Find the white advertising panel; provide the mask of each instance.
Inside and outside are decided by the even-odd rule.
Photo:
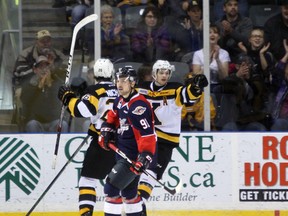
[[[180,147],[174,150],[172,159],[161,181],[168,187],[174,188],[180,183],[182,187],[180,192],[173,196],[166,192],[163,188],[156,186],[148,203],[149,209],[154,210],[253,210],[283,210],[287,208],[288,194],[288,149],[287,144],[288,136],[283,133],[203,133],[182,133]],[[0,134],[0,212],[27,212],[43,193],[54,178],[84,139],[87,134],[62,134],[57,160],[56,169],[52,169],[52,165],[56,134]],[[78,190],[77,185],[81,167],[85,152],[89,144],[85,144],[75,157],[47,192],[35,210],[42,212],[78,212]],[[104,197],[102,183],[98,182],[97,191],[97,200],[96,211],[102,211]]]

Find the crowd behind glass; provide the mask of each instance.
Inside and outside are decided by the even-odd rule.
[[[249,8],[252,4],[244,0],[215,0],[212,5],[209,34],[210,56],[210,90],[211,96],[210,105],[212,130],[219,131],[286,131],[288,127],[288,90],[287,86],[288,74],[288,0],[275,1],[280,12],[265,21],[262,25],[256,25],[250,17]],[[189,83],[189,79],[199,73],[204,73],[202,1],[177,1],[173,0],[159,1],[150,0],[144,5],[134,0],[135,5],[128,4],[127,1],[102,1],[101,10],[101,57],[108,58],[113,62],[137,62],[142,64],[138,71],[139,81],[151,80],[151,69],[156,60],[167,60],[171,62],[182,62],[189,65],[190,72],[185,75],[183,85]],[[32,47],[23,50],[16,61],[13,80],[16,100],[21,108],[21,114],[16,117],[19,124],[33,119],[37,113],[45,121],[51,120],[55,113],[59,119],[60,111],[59,106],[53,105],[57,97],[51,99],[48,107],[42,103],[56,92],[47,93],[49,88],[58,90],[56,82],[65,80],[65,65],[60,63],[66,58],[59,50],[53,48],[53,37],[48,30],[37,31],[36,42]],[[195,104],[188,105],[183,109],[182,130],[188,131],[203,130],[203,98]],[[77,47],[84,49],[89,58],[89,62],[94,60],[94,29],[87,29],[85,33],[77,39]],[[141,4],[142,9],[135,26],[131,25],[125,18],[130,15],[132,8],[137,9]],[[89,77],[85,80],[76,80],[74,84],[79,92],[80,96],[85,86],[91,84]],[[52,74],[44,79],[41,70],[48,70],[47,63]],[[64,132],[69,131],[69,115],[63,126]],[[120,23],[116,18],[116,7],[120,12]],[[73,28],[76,21],[72,11]],[[33,92],[33,87],[37,86],[38,93]],[[84,15],[92,4],[85,7]],[[38,110],[46,110],[50,111],[43,114]],[[31,132],[35,129],[27,130],[23,127],[23,131]],[[180,76],[180,71],[173,71]]]

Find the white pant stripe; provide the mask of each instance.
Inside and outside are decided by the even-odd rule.
[[[124,204],[125,213],[134,213],[141,212],[142,210],[142,203],[143,203],[141,199],[138,203],[125,203],[124,201],[123,205]]]
[[[122,204],[114,204],[106,202],[104,202],[104,212],[107,213],[112,214],[116,214],[121,215],[122,209]]]

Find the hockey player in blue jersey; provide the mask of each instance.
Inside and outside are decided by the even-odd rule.
[[[105,216],[121,216],[122,204],[123,203],[125,212],[127,216],[140,216],[142,211],[142,201],[137,192],[140,174],[150,166],[153,160],[153,156],[156,150],[156,134],[154,128],[154,122],[153,111],[149,103],[144,96],[139,94],[135,89],[136,79],[136,72],[130,65],[119,69],[116,73],[115,80],[119,95],[115,100],[113,105],[113,109],[109,111],[107,121],[102,124],[101,131],[101,135],[99,138],[99,145],[109,151],[109,143],[114,140],[114,132],[116,129],[116,143],[119,149],[127,155],[131,160],[135,161],[135,165],[131,166],[126,160],[117,155],[116,160],[116,164],[108,175],[104,188],[105,197],[104,210]]]
[[[179,141],[181,126],[181,112],[185,102],[190,104],[197,101],[203,90],[208,84],[207,79],[205,75],[196,75],[188,86],[183,86],[182,84],[174,82],[168,82],[171,77],[174,70],[175,70],[174,65],[171,65],[167,60],[157,60],[152,67],[152,76],[155,81],[142,83],[137,89],[139,93],[145,96],[152,106],[155,116],[155,128],[157,135],[157,143],[158,149],[157,156],[158,164],[156,172],[153,170],[147,170],[151,174],[158,178],[156,179],[161,179],[164,172],[167,167],[170,160],[171,160],[173,149],[179,146]],[[154,181],[150,178],[143,174],[141,176],[139,187],[139,191],[143,199],[146,200],[150,197],[154,186]],[[142,216],[146,215],[144,208]]]
[[[61,100],[73,117],[90,118],[91,123],[89,129],[88,134],[92,136],[92,139],[85,155],[79,183],[79,211],[81,216],[92,216],[95,203],[96,203],[96,184],[99,179],[104,179],[114,165],[115,163],[115,154],[111,151],[106,151],[98,145],[98,137],[100,133],[100,129],[103,122],[106,118],[107,113],[112,107],[114,100],[118,94],[115,84],[111,81],[114,71],[114,67],[109,59],[99,59],[95,62],[94,67],[95,85],[89,86],[86,90],[86,92],[82,98],[77,98],[75,93],[68,87],[64,86],[60,87],[58,94],[59,99]]]

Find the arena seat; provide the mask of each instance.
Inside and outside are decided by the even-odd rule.
[[[124,19],[125,21],[125,27],[128,28],[135,28],[140,19],[141,15],[146,7],[146,5],[139,5],[141,6],[136,6],[130,7],[126,9],[126,14]]]
[[[114,24],[118,23],[122,23],[122,17],[120,9],[116,7],[112,7],[114,15],[114,19],[113,22]],[[90,15],[94,13],[94,9],[95,8],[91,7],[87,9],[85,15],[86,16]],[[94,22],[87,24],[85,28],[88,29],[94,29]]]
[[[278,5],[274,4],[268,4],[270,5],[264,4],[266,5],[251,5],[249,9],[249,16],[252,21],[254,27],[258,27],[263,28],[266,21],[271,17],[279,13],[280,13],[280,8]]]
[[[175,70],[172,74],[172,76],[169,81],[172,82],[178,82],[184,84],[184,80],[185,76],[190,70],[190,68],[188,64],[183,62],[175,62],[171,61],[170,64],[175,66]]]

